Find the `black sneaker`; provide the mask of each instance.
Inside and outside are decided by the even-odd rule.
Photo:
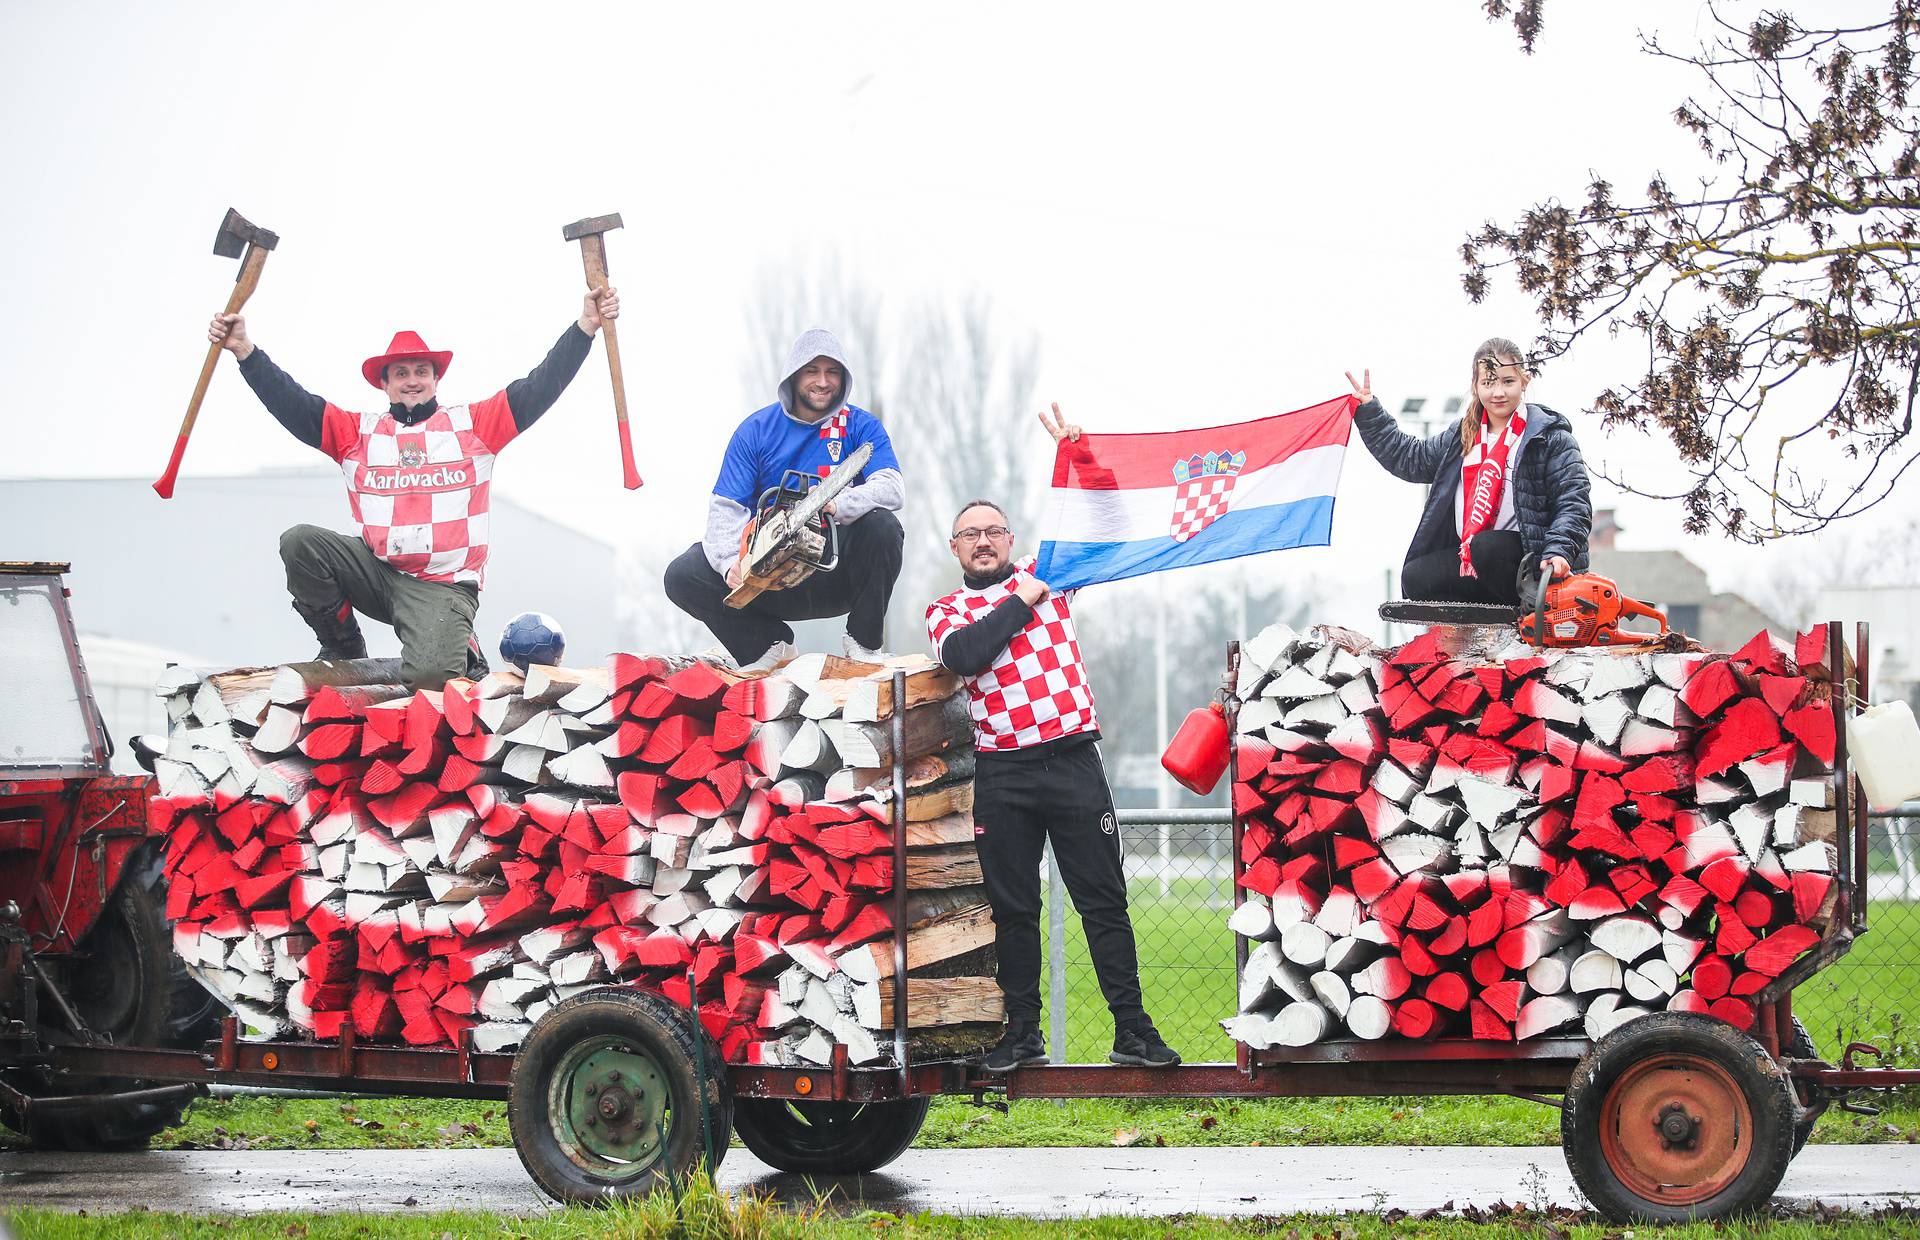
[[[1110,1061],[1117,1064],[1151,1067],[1166,1067],[1181,1064],[1181,1056],[1166,1044],[1150,1020],[1140,1024],[1116,1030]]]
[[[1006,1072],[1021,1066],[1046,1063],[1048,1059],[1043,1039],[1038,1029],[1030,1026],[1009,1025],[1000,1041],[986,1056],[981,1067],[988,1072]]]

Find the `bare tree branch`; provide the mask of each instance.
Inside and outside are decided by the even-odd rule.
[[[1577,209],[1552,199],[1529,209],[1510,227],[1489,223],[1462,245],[1465,291],[1477,303],[1490,291],[1492,272],[1504,272],[1533,300],[1543,328],[1534,348],[1537,363],[1564,356],[1591,334],[1640,336],[1647,346],[1644,374],[1600,393],[1592,407],[1606,425],[1662,434],[1688,481],[1676,490],[1635,475],[1609,478],[1631,492],[1682,499],[1690,532],[1713,528],[1755,542],[1808,532],[1865,511],[1889,497],[1920,449],[1912,434],[1916,367],[1920,362],[1920,117],[1913,104],[1913,39],[1920,26],[1920,0],[1892,0],[1886,20],[1859,27],[1805,26],[1789,11],[1767,11],[1740,27],[1708,9],[1719,32],[1708,44],[1680,53],[1644,36],[1645,53],[1693,67],[1704,86],[1675,110],[1674,121],[1697,139],[1713,170],[1687,191],[1655,172],[1640,203],[1619,204],[1612,184],[1596,175]],[[1528,50],[1540,28],[1542,6],[1486,2],[1489,19],[1512,18]]]

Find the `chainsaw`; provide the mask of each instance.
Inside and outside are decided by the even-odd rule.
[[[1542,648],[1569,648],[1633,644],[1657,641],[1670,633],[1665,613],[1624,595],[1613,580],[1593,573],[1575,573],[1554,580],[1542,575],[1535,589],[1533,607],[1519,611],[1505,604],[1411,600],[1388,602],[1379,608],[1380,618],[1402,624],[1512,626],[1529,643]],[[1658,621],[1659,634],[1622,630],[1622,620],[1640,618]]]
[[[839,559],[838,530],[825,510],[831,502],[855,480],[872,455],[871,442],[856,448],[822,479],[799,470],[786,470],[779,484],[762,492],[754,514],[741,538],[741,584],[730,591],[725,600],[728,607],[742,608],[765,591],[791,588],[818,571],[832,571]]]
[[[1578,573],[1554,580],[1543,574],[1536,590],[1533,610],[1522,614],[1516,626],[1522,638],[1538,647],[1610,646],[1655,641],[1669,634],[1666,614],[1649,605],[1625,596],[1613,580],[1593,573]],[[1659,634],[1621,630],[1622,619],[1641,618],[1658,621]]]

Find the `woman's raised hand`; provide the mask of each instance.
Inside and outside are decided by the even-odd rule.
[[[1350,371],[1345,374],[1351,386],[1354,396],[1363,404],[1373,398],[1370,382],[1370,369],[1363,369],[1362,378],[1356,381]]]
[[[1064,439],[1077,442],[1083,433],[1080,425],[1068,423],[1062,414],[1057,401],[1051,404],[1052,414],[1051,419],[1044,410],[1038,416],[1043,426],[1057,443]]]

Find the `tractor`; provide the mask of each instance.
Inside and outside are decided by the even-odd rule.
[[[113,747],[96,704],[77,639],[61,562],[0,562],[0,650],[5,650],[5,673],[0,678],[0,1119],[38,1149],[134,1150],[179,1120],[201,1085],[61,1074],[50,1067],[52,1049],[62,1045],[198,1047],[216,1033],[221,1008],[188,974],[173,950],[165,910],[160,840],[147,832],[151,776],[114,776],[109,767]]]

